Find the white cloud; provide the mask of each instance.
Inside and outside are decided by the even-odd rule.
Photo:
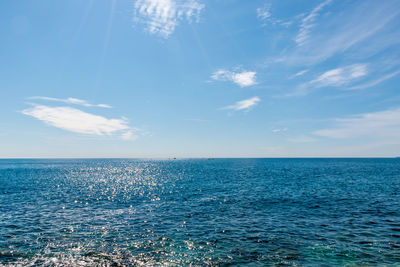
[[[290,26],[292,23],[292,21],[286,21],[279,19],[277,19],[273,18],[271,12],[270,13],[271,8],[271,4],[267,3],[262,7],[256,9],[258,19],[263,23],[262,26],[266,26],[268,21],[268,23],[274,25],[278,25],[286,27]]]
[[[368,74],[367,64],[355,64],[347,66],[338,68],[327,71],[319,76],[315,79],[305,83],[300,84],[291,92],[282,95],[279,97],[285,97],[304,96],[309,94],[317,88],[331,86],[336,87],[341,86],[345,86],[358,79],[362,78]]]
[[[296,77],[302,76],[303,75],[309,71],[310,70],[307,69],[300,71],[291,76],[290,79],[292,79]]]
[[[133,140],[137,139],[137,138],[136,134],[135,136],[132,130],[130,130],[126,132],[121,134],[121,138],[125,140]]]
[[[333,69],[326,72],[322,74],[316,79],[309,83],[317,87],[332,86],[341,86],[347,84],[352,81],[361,77],[365,76],[367,73],[367,68],[366,64],[356,64],[348,66],[334,69]]]
[[[288,130],[288,128],[283,128],[281,129],[273,129],[272,132],[275,133],[283,132]]]
[[[235,83],[241,87],[246,87],[251,86],[256,84],[256,72],[251,71],[235,72],[230,71],[221,69],[212,74],[211,78],[215,80],[226,81],[231,81]]]
[[[310,32],[311,30],[315,25],[315,20],[318,15],[319,17],[319,12],[327,5],[331,2],[333,1],[331,0],[326,0],[315,8],[305,17],[302,20],[299,32],[295,39],[296,43],[301,46],[302,45],[304,45],[309,37]]]
[[[311,65],[325,60],[337,54],[343,53],[353,48],[349,52],[352,57],[357,56],[361,58],[372,56],[386,48],[400,43],[400,31],[397,24],[400,12],[400,1],[393,0],[381,1],[370,0],[349,2],[343,1],[328,1],[322,3],[318,6],[310,13],[302,19],[299,31],[295,39],[297,45],[293,50],[289,50],[285,55],[277,60],[279,62],[285,62],[289,64],[303,64]],[[322,17],[323,8],[331,2],[334,6],[335,13],[328,9],[323,15],[323,19],[316,20],[318,17]],[[389,37],[387,29],[391,30]]]
[[[314,132],[313,134],[326,137],[340,139],[363,137],[368,137],[370,138],[384,140],[388,142],[400,143],[400,108],[393,108],[395,109],[390,109],[373,113],[368,113],[362,114],[348,118],[340,118],[335,120],[336,126],[331,128],[323,129]]]
[[[271,5],[269,4],[265,4],[263,7],[259,8],[257,8],[257,16],[260,20],[264,21],[269,18],[271,17],[271,15],[270,11]]]
[[[134,21],[145,24],[148,32],[152,34],[157,34],[165,38],[174,32],[180,21],[185,20],[185,19],[190,22],[194,19],[198,20],[199,15],[204,6],[204,5],[195,0],[186,0],[188,1],[180,0],[136,0],[134,6]]]
[[[234,82],[242,87],[245,87],[250,86],[256,84],[255,77],[256,79],[256,72],[241,72],[243,73],[238,73],[234,74],[233,79],[232,77],[233,82]]]
[[[111,106],[106,104],[91,104],[89,103],[85,100],[74,98],[68,97],[70,98],[63,99],[50,97],[36,96],[34,97],[30,97],[30,99],[34,99],[41,100],[50,101],[61,102],[69,104],[74,104],[83,106],[88,107],[94,107],[111,108]]]
[[[252,107],[256,105],[257,105],[260,100],[260,98],[256,96],[251,98],[236,102],[234,105],[227,106],[222,109],[242,110],[248,110]]]
[[[348,88],[346,89],[350,90],[354,90],[365,89],[371,87],[372,87],[381,83],[396,76],[400,74],[400,70],[393,72],[382,77],[373,81],[372,81],[359,85]]]
[[[33,107],[23,110],[22,113],[26,115],[31,116],[48,124],[49,125],[65,130],[77,133],[96,135],[108,135],[110,136],[117,133],[120,134],[123,139],[128,139],[133,138],[133,130],[127,123],[126,119],[109,119],[102,116],[91,114],[74,108],[61,106],[62,107],[51,107],[43,105],[34,105]]]

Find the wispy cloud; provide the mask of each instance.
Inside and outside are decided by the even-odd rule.
[[[319,12],[327,5],[331,2],[333,1],[331,0],[326,0],[313,9],[308,15],[303,18],[301,24],[299,32],[296,37],[295,40],[298,45],[304,45],[308,38],[311,30],[315,25],[315,20],[318,15],[319,17]]]
[[[109,119],[102,116],[89,113],[73,108],[64,106],[58,107],[53,107],[42,105],[35,105],[31,108],[29,108],[22,111],[23,114],[30,116],[42,121],[51,126],[65,130],[77,133],[95,135],[106,135],[110,136],[118,133],[122,139],[133,139],[134,135],[133,133],[134,129],[130,127],[125,119]]]
[[[63,102],[63,103],[79,105],[87,107],[94,107],[111,108],[111,106],[106,104],[91,104],[89,103],[85,100],[69,97],[69,98],[64,99],[49,97],[37,96],[33,96],[35,97],[31,97],[28,99],[42,100],[46,101]]]
[[[339,139],[365,137],[384,140],[388,142],[400,142],[400,108],[395,108],[377,112],[361,114],[348,118],[340,118],[335,120],[335,126],[330,128],[323,129],[313,132],[313,134],[326,137]]]
[[[258,104],[259,101],[260,103],[260,98],[256,96],[254,97],[236,102],[235,104],[224,107],[222,109],[240,110],[244,110],[247,111],[254,106]]]
[[[355,81],[367,75],[368,73],[367,64],[354,64],[329,70],[323,73],[313,80],[303,83],[299,85],[291,92],[286,93],[278,97],[287,97],[304,96],[309,94],[318,88],[331,86],[332,87],[346,86]]]
[[[349,90],[357,90],[364,89],[375,86],[398,75],[400,74],[400,70],[393,72],[386,75],[382,77],[375,80],[358,85],[347,88]]]
[[[270,8],[271,10],[271,4],[265,4],[263,7],[257,8],[257,16],[261,21],[265,21],[267,19],[271,17]]]
[[[138,136],[134,134],[133,130],[129,130],[121,134],[121,138],[124,140],[133,140],[137,139]]]
[[[256,84],[256,72],[251,71],[235,72],[222,69],[221,69],[212,74],[211,78],[215,80],[224,81],[229,81],[233,82],[241,87],[246,87],[251,86]]]
[[[345,85],[349,83],[354,80],[364,76],[368,73],[366,64],[354,64],[349,66],[338,68],[327,71],[314,80],[309,83],[317,87],[334,86],[340,86]]]
[[[262,22],[262,26],[266,26],[267,24],[268,23],[274,25],[278,24],[279,25],[287,27],[292,24],[292,21],[286,21],[279,19],[273,18],[271,12],[271,5],[272,4],[268,3],[263,6],[256,9],[258,19]]]
[[[302,76],[308,72],[310,70],[306,69],[301,71],[300,71],[289,77],[289,79],[292,79],[297,77]]]
[[[152,34],[156,34],[166,38],[170,36],[178,25],[180,21],[186,20],[191,23],[193,19],[198,20],[200,13],[205,6],[196,0],[186,0],[188,1],[180,0],[136,0],[134,4],[134,21],[145,24],[148,32]]]
[[[370,0],[346,2],[344,1],[332,1],[328,0],[323,2],[316,7],[301,20],[299,31],[295,37],[296,46],[292,49],[288,49],[282,57],[276,61],[292,64],[313,65],[339,54],[343,54],[351,49],[351,56],[366,57],[371,56],[388,47],[396,45],[400,42],[400,31],[397,24],[400,12],[400,2],[395,0],[379,1]],[[325,8],[328,4],[333,6],[336,12],[334,13]],[[391,34],[389,38],[385,29],[391,29]]]
[[[281,129],[273,129],[272,132],[275,133],[284,132],[288,130],[288,128],[283,128]]]

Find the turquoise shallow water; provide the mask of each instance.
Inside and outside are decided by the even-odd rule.
[[[209,265],[214,266],[238,265],[257,266],[283,265],[292,266],[362,266],[369,265],[400,266],[400,159],[225,159],[203,160],[172,160],[86,159],[82,160],[0,160],[0,265],[33,265],[37,266],[96,265],[146,265],[179,266],[191,264],[197,266]]]

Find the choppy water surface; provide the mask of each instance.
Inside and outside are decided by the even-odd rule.
[[[274,265],[327,265],[400,265],[400,159],[231,159],[197,160],[105,160],[0,160],[0,265],[152,265],[216,265],[221,266],[233,264],[257,266]]]

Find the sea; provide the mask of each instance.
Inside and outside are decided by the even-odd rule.
[[[345,159],[166,159],[160,160],[138,159],[0,159],[0,266],[400,266],[400,159]]]

